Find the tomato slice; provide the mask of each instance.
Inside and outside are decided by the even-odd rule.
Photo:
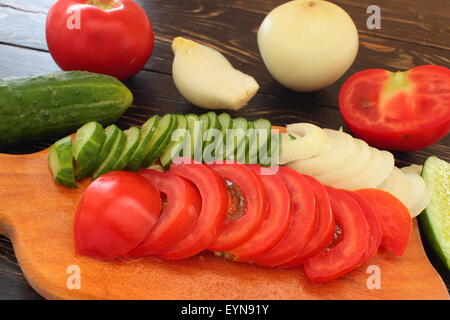
[[[158,190],[166,199],[166,204],[162,210],[158,223],[147,238],[135,248],[126,255],[129,257],[141,257],[149,255],[154,255],[171,246],[183,238],[183,237],[190,229],[196,220],[200,212],[202,202],[198,190],[188,181],[170,172],[161,172],[156,170],[142,169],[138,173],[155,185]]]
[[[289,226],[282,239],[270,250],[255,261],[256,264],[266,266],[278,266],[288,261],[301,253],[310,240],[313,234],[315,219],[315,200],[314,193],[305,177],[293,169],[286,167],[279,167],[278,171],[278,175],[284,182],[289,192],[292,206],[292,214]]]
[[[357,136],[376,147],[387,149],[409,151],[421,149],[434,143],[443,138],[450,131],[450,69],[434,65],[425,65],[413,68],[406,72],[392,72],[381,69],[370,69],[356,73],[347,80],[342,87],[339,94],[339,100],[340,110],[347,125]]]
[[[221,162],[211,163],[207,164],[222,177],[222,179],[233,183],[233,189],[238,189],[237,192],[242,196],[243,205],[239,206],[237,212],[229,212],[228,218],[219,236],[209,249],[213,251],[225,251],[239,246],[252,237],[262,224],[266,211],[267,197],[261,178],[245,165],[230,161],[225,162]]]
[[[374,256],[375,256],[381,243],[382,235],[382,231],[381,222],[379,218],[375,213],[368,201],[363,197],[351,191],[341,190],[354,199],[362,208],[369,226],[369,240],[368,247],[365,253],[361,258],[358,264],[359,265],[363,264]]]
[[[401,201],[389,193],[378,189],[361,189],[354,192],[366,199],[381,222],[382,232],[381,246],[393,253],[399,256],[402,256],[408,245],[412,230],[412,220],[408,210]]]
[[[228,204],[228,192],[225,184],[222,178],[213,170],[209,166],[184,158],[177,158],[176,163],[172,163],[169,171],[175,174],[190,181],[196,186],[200,193],[202,201],[201,210],[196,222],[186,235],[179,241],[159,254],[157,255],[164,259],[171,260],[175,260],[187,258],[195,255],[208,248],[218,237],[223,227],[226,216]]]
[[[161,209],[160,195],[155,186],[139,175],[131,172],[115,171],[101,176],[88,186],[81,199],[77,208],[74,223],[74,233],[76,253],[100,259],[113,259],[124,255],[134,248],[147,237],[157,223]]]
[[[314,256],[326,248],[331,241],[335,230],[335,223],[331,208],[330,200],[326,188],[319,181],[312,177],[307,175],[304,175],[314,193],[315,201],[315,218],[313,234],[311,239],[299,254],[287,262],[279,266],[285,268],[296,267],[304,263],[308,259]]]
[[[304,267],[306,274],[310,280],[316,283],[321,283],[330,281],[338,278],[355,268],[368,248],[369,234],[368,224],[365,217],[363,210],[355,200],[340,190],[327,187],[327,191],[330,198],[333,214],[340,231],[337,238],[331,244],[328,248],[305,262]]]
[[[285,233],[289,225],[291,214],[291,201],[288,189],[281,178],[275,174],[273,175],[259,175],[264,186],[267,196],[268,205],[266,207],[266,212],[261,226],[249,240],[239,247],[230,250],[227,252],[233,256],[235,261],[244,262],[252,262],[278,243]],[[256,165],[248,165],[249,168],[259,174],[261,167]]]

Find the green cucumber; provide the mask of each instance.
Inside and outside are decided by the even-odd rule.
[[[201,123],[201,127],[202,131],[201,135],[202,139],[202,151],[206,145],[206,141],[205,138],[206,138],[209,127],[209,115],[207,114],[203,114],[199,116],[199,119]]]
[[[115,125],[113,124],[108,126],[105,130],[106,137],[97,158],[92,160],[95,161],[95,167],[94,165],[93,175],[107,158],[113,146],[117,136],[121,130]]]
[[[129,161],[124,169],[131,171],[137,171],[141,166],[142,162],[144,158],[144,153],[154,133],[161,118],[156,114],[149,119],[145,122],[141,129],[141,134],[139,144],[135,151],[131,156]]]
[[[266,119],[259,119],[253,122],[254,128],[256,130],[257,138],[256,140],[257,144],[257,149],[258,156],[257,160],[259,165],[269,165],[271,153],[271,146],[272,148],[271,142],[272,134],[271,136],[272,125],[270,121]]]
[[[142,167],[148,167],[153,164],[155,160],[159,158],[166,148],[170,141],[172,133],[176,128],[177,124],[177,119],[175,115],[169,114],[165,114],[159,122],[156,130],[150,142],[147,150],[144,156]]]
[[[218,120],[220,125],[220,129],[222,134],[222,141],[218,141],[218,145],[216,148],[219,154],[216,154],[216,159],[222,159],[222,160],[226,158],[227,151],[225,147],[227,144],[227,130],[232,129],[232,120],[231,116],[227,113],[220,113],[222,114],[218,115]]]
[[[27,141],[68,134],[73,132],[89,121],[96,121],[106,125],[116,121],[131,104],[133,97],[129,89],[118,80],[109,76],[78,71],[52,73],[44,76],[5,79],[0,82],[0,147],[21,143]]]
[[[141,134],[141,130],[136,127],[131,127],[124,131],[126,138],[126,143],[119,158],[113,168],[112,171],[124,169],[133,154],[139,145],[140,138]]]
[[[125,146],[126,142],[126,137],[125,133],[116,126],[111,125],[115,127],[114,130],[117,131],[116,137],[109,151],[109,152],[104,160],[93,174],[94,180],[103,174],[113,171],[114,166],[119,159]],[[105,143],[106,145],[106,140]]]
[[[425,234],[429,240],[432,247],[443,262],[448,270],[450,270],[450,181],[450,165],[449,163],[434,156],[431,156],[425,161],[422,172],[422,176],[431,193],[431,199],[430,203],[423,213],[419,217]]]
[[[246,139],[246,152],[245,163],[250,164],[257,164],[257,134],[254,127],[254,122],[249,122],[248,125],[248,129]]]
[[[188,124],[188,128],[190,136],[191,143],[190,147],[191,151],[191,159],[194,159],[198,161],[202,161],[202,133],[201,122],[198,116],[194,114],[189,114],[185,116]]]
[[[72,157],[72,138],[73,137],[69,136],[59,140],[51,146],[49,151],[48,158],[49,167],[51,171],[54,181],[59,184],[69,187],[76,188],[73,166]]]
[[[184,134],[178,135],[175,137],[171,137],[176,140],[171,140],[169,144],[161,156],[160,159],[161,164],[164,170],[168,170],[173,159],[178,156],[184,156],[179,154],[185,145],[186,131],[188,128],[186,117],[184,115],[176,114],[177,122],[177,130],[185,130]],[[186,150],[191,154],[190,153],[190,149]],[[178,133],[182,133],[181,131]],[[189,146],[190,148],[190,143]]]
[[[223,140],[222,135],[220,129],[221,129],[218,117],[215,112],[208,112],[207,115],[209,119],[208,131],[204,137],[204,145],[203,157],[206,162],[216,160],[216,147],[220,148],[220,141]]]
[[[232,157],[228,155],[227,159],[233,160],[237,161],[241,163],[245,163],[246,145],[246,138],[248,127],[248,121],[241,117],[233,119],[233,126],[232,128],[234,132],[234,149]]]
[[[102,125],[97,122],[89,122],[77,130],[77,132],[73,146],[73,158],[75,162],[74,165],[75,176],[76,180],[80,180],[91,175],[95,169],[96,161],[106,137],[106,135]]]

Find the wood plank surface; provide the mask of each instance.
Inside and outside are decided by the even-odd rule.
[[[261,85],[259,92],[246,108],[232,114],[252,119],[265,116],[278,125],[299,121],[306,121],[335,129],[343,124],[338,109],[337,96],[340,86],[351,73],[368,68],[386,68],[392,70],[404,70],[420,64],[437,64],[450,67],[450,4],[448,0],[434,0],[430,2],[418,0],[374,1],[368,0],[332,0],[344,8],[354,20],[358,28],[360,39],[360,47],[356,61],[344,77],[328,88],[312,93],[297,93],[287,90],[274,81],[262,63],[256,44],[256,32],[265,15],[273,8],[286,1],[280,0],[138,0],[154,23],[156,35],[156,46],[153,55],[142,72],[125,84],[133,91],[135,98],[133,105],[118,122],[123,129],[132,124],[140,124],[154,113],[162,114],[166,112],[199,113],[204,111],[191,105],[177,92],[171,77],[171,65],[173,56],[169,45],[175,36],[181,35],[203,42],[220,50],[227,56],[235,67],[254,76]],[[0,77],[36,75],[58,70],[47,51],[45,40],[45,20],[47,12],[54,0],[0,0]],[[0,236],[0,298],[37,298],[36,293],[28,288],[15,259],[10,241]],[[450,162],[450,135],[437,144],[413,153],[395,153],[397,164],[402,165],[413,163],[421,164],[432,153]],[[366,7],[371,4],[380,5],[382,12],[382,26],[380,30],[368,30],[366,26]],[[48,147],[55,139],[49,139],[0,150],[4,153],[32,153]],[[434,265],[438,268],[450,287],[450,276],[430,252]]]

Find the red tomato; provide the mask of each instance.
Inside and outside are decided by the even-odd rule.
[[[349,191],[341,190],[351,197],[360,205],[364,212],[369,228],[369,242],[368,247],[365,253],[361,258],[358,264],[359,265],[364,263],[373,257],[377,252],[381,242],[382,236],[382,231],[381,222],[378,216],[374,211],[368,201],[363,197],[356,193]]]
[[[306,274],[310,280],[316,283],[321,283],[330,281],[338,278],[347,273],[357,266],[368,247],[369,235],[368,225],[363,210],[358,203],[345,193],[340,190],[327,187],[327,191],[330,198],[333,214],[336,220],[339,230],[337,239],[331,243],[330,247],[305,262],[304,267]]]
[[[95,258],[106,259],[111,259],[122,256],[134,248],[147,237],[157,223],[161,209],[161,201],[159,192],[152,184],[138,174],[129,172],[115,171],[101,176],[88,186],[81,199],[76,212],[74,226],[75,247],[77,253]]]
[[[179,241],[158,255],[162,259],[175,260],[187,258],[195,255],[208,248],[218,237],[223,227],[226,218],[228,203],[228,192],[224,181],[216,172],[206,165],[184,158],[179,158],[171,165],[170,172],[175,174],[190,181],[196,186],[200,193],[202,200],[202,204],[200,213],[195,223],[188,233]]]
[[[408,245],[412,230],[412,220],[410,216],[409,211],[398,199],[389,193],[378,189],[363,189],[355,191],[355,192],[367,200],[375,213],[378,217],[381,223],[383,236],[382,234],[381,246],[387,249],[391,252],[399,256],[402,256]]]
[[[340,110],[347,125],[357,136],[375,147],[386,149],[409,151],[421,149],[438,141],[447,135],[450,129],[450,70],[444,67],[432,65],[426,65],[413,68],[406,72],[392,72],[380,69],[371,69],[359,72],[350,77],[341,88],[339,95]]]
[[[308,259],[314,256],[326,248],[331,241],[335,230],[335,223],[331,208],[330,200],[327,192],[324,186],[316,179],[310,176],[304,175],[314,193],[315,201],[315,217],[314,228],[312,237],[300,253],[300,254],[287,262],[279,266],[287,268],[296,267],[304,263]]]
[[[166,198],[165,205],[160,216],[158,223],[147,238],[135,248],[126,255],[129,257],[139,257],[156,254],[180,241],[183,237],[190,229],[195,222],[200,212],[202,202],[198,190],[190,183],[184,179],[170,172],[162,172],[155,170],[143,169],[138,172],[154,185],[162,195]]]
[[[233,183],[231,191],[239,193],[243,201],[243,205],[237,206],[237,212],[229,212],[228,218],[219,236],[216,240],[208,249],[212,251],[225,251],[239,246],[252,237],[262,224],[266,210],[267,199],[266,192],[260,178],[250,169],[244,165],[236,162],[232,163],[228,162],[226,163],[209,163],[208,165],[225,180]]]
[[[266,266],[275,266],[283,264],[301,253],[312,237],[315,223],[315,199],[313,191],[305,177],[293,169],[286,167],[279,167],[278,174],[287,187],[291,198],[292,210],[291,220],[289,226],[282,239],[270,250],[255,261],[256,264]]]
[[[143,9],[135,2],[131,0],[58,0],[51,8],[47,16],[46,31],[46,37],[49,50],[53,58],[62,70],[76,70],[87,71],[105,74],[124,80],[139,72],[151,56],[154,45],[154,36],[152,24]]]
[[[291,201],[288,189],[281,178],[277,175],[259,175],[266,191],[268,204],[263,222],[261,226],[251,238],[241,246],[228,251],[233,256],[235,261],[244,262],[252,262],[256,259],[261,256],[280,241],[287,229],[289,225],[291,214]],[[256,165],[248,165],[248,167],[259,173],[261,167]]]

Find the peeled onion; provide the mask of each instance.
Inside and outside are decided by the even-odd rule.
[[[268,14],[260,26],[258,33],[258,44],[260,52],[266,66],[274,78],[286,87],[296,91],[313,91],[329,86],[342,76],[352,64],[358,51],[358,34],[355,24],[347,13],[340,7],[330,2],[319,0],[298,0],[288,2],[277,7]]]

